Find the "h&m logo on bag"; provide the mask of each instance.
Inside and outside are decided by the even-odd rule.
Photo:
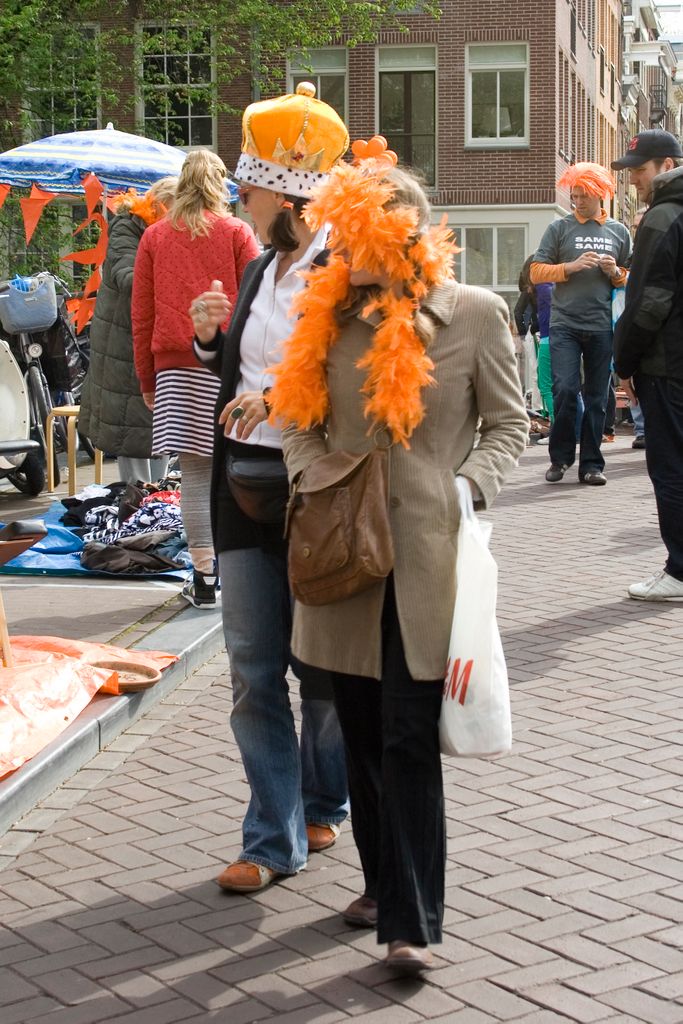
[[[463,707],[465,703],[469,682],[473,667],[473,659],[461,662],[461,658],[456,658],[451,670],[451,660],[449,656],[447,663],[444,685],[443,700],[457,700]]]

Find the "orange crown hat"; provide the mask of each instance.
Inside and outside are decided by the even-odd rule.
[[[343,121],[331,106],[315,98],[315,85],[304,82],[298,85],[295,93],[253,103],[246,108],[243,117],[242,153],[233,176],[242,182],[295,196],[308,196],[314,186],[324,181],[328,172],[345,153],[349,145],[349,136]]]
[[[565,188],[569,191],[574,187],[582,188],[589,195],[604,199],[613,198],[615,191],[615,182],[611,174],[604,168],[598,164],[589,162],[580,162],[570,166],[557,182],[559,188]]]

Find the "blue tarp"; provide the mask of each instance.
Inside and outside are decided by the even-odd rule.
[[[80,563],[80,553],[84,546],[82,539],[72,530],[64,526],[60,521],[66,510],[60,501],[53,503],[45,514],[41,517],[48,529],[47,535],[39,542],[14,559],[0,567],[0,573],[13,575],[94,576],[122,579],[152,579],[159,578],[184,580],[188,574],[187,570],[170,570],[158,573],[148,573],[136,575],[107,573],[84,568]]]

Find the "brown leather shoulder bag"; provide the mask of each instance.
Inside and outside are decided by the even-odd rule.
[[[383,449],[375,449],[363,454],[335,451],[315,459],[303,472],[293,487],[288,506],[285,530],[289,543],[289,576],[293,594],[303,605],[322,605],[343,600],[367,589],[386,577],[393,568],[394,552],[387,506],[388,484],[388,452]]]

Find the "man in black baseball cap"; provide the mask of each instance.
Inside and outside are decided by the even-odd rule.
[[[653,181],[656,176],[674,168],[679,160],[683,158],[683,149],[674,135],[662,129],[651,129],[639,133],[632,138],[623,157],[611,163],[611,167],[616,170],[629,169],[630,184],[636,188],[640,202],[649,203],[652,195]]]
[[[663,569],[627,588],[630,597],[642,601],[683,602],[683,294],[683,166],[678,166],[683,155],[679,142],[670,133],[657,129],[641,133],[633,138],[624,157],[611,165],[615,168],[628,167],[631,184],[636,186],[640,198],[649,205],[637,230],[623,313],[616,324],[614,338],[614,366],[631,401],[640,403],[645,423],[645,443],[648,471],[654,488],[661,535],[668,555]]]

